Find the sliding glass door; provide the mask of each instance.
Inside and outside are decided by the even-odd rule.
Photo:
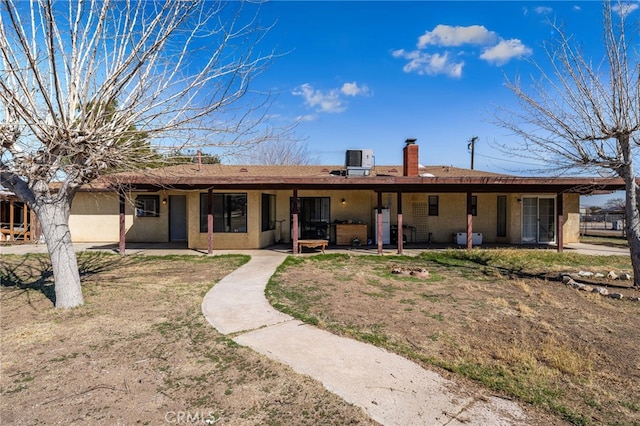
[[[555,198],[551,197],[523,197],[522,202],[522,243],[547,243],[555,241]]]
[[[330,197],[300,197],[298,200],[298,234],[300,239],[329,239],[330,211]],[[293,213],[293,198],[291,198],[291,216]]]

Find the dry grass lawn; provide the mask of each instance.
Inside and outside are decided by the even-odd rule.
[[[248,259],[241,256],[209,257],[202,256],[166,257],[126,256],[85,252],[80,257],[85,305],[72,310],[55,310],[46,295],[51,293],[51,268],[45,256],[2,256],[0,296],[0,425],[70,424],[176,424],[179,419],[201,424],[207,419],[210,423],[235,425],[346,424],[374,424],[363,412],[325,390],[320,384],[231,341],[207,323],[200,309],[203,296],[218,280]]]
[[[355,256],[336,254],[289,258],[272,279],[267,289],[268,298],[276,307],[301,319],[337,333],[387,347],[468,386],[485,386],[500,395],[520,401],[555,424],[602,425],[639,425],[640,419],[640,302],[625,299],[617,300],[568,287],[555,279],[559,271],[631,271],[627,257],[596,257],[537,250],[452,250],[426,253],[416,258],[403,257]],[[630,282],[592,280],[592,284],[638,298],[640,292],[629,287]],[[431,273],[429,278],[392,274],[394,268],[415,269],[425,268]]]

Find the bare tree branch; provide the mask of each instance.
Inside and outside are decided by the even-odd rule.
[[[270,28],[258,25],[259,2],[193,0],[189,1],[85,0],[56,1],[52,0],[0,0],[0,185],[15,192],[37,213],[47,240],[68,242],[68,217],[71,200],[79,187],[105,174],[157,165],[164,153],[213,147],[228,151],[260,142],[278,139],[296,124],[275,129],[265,118],[272,99],[270,95],[251,91],[250,85],[278,55],[272,51],[262,52],[257,46]],[[60,301],[63,306],[78,304],[74,302]],[[51,191],[51,183],[56,183],[58,190]],[[54,274],[62,269],[54,264]]]
[[[520,79],[508,80],[506,86],[518,97],[519,111],[500,107],[495,115],[497,124],[513,132],[522,141],[520,146],[501,145],[502,150],[509,154],[541,161],[547,169],[559,173],[589,170],[618,175],[626,182],[626,226],[636,284],[640,286],[640,187],[636,179],[635,162],[638,155],[640,135],[640,51],[637,47],[638,21],[630,22],[628,12],[619,13],[616,20],[610,1],[603,1],[603,37],[605,53],[603,60],[595,66],[584,54],[580,47],[561,25],[550,21],[551,29],[559,36],[555,42],[544,46],[548,64],[532,63],[538,76],[529,91],[522,87]]]
[[[314,158],[309,151],[307,143],[303,141],[295,140],[286,140],[267,141],[259,144],[244,154],[239,156],[240,159],[248,164],[273,165],[308,165],[314,162]]]

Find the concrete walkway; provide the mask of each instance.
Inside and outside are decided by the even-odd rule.
[[[351,403],[364,409],[372,419],[386,425],[525,425],[533,423],[516,403],[488,395],[474,395],[456,388],[456,384],[431,371],[426,370],[404,358],[374,346],[338,336],[305,324],[271,308],[264,295],[264,288],[269,278],[286,258],[286,254],[265,250],[243,252],[252,256],[250,261],[218,282],[206,295],[202,304],[202,311],[209,322],[222,333],[230,336],[238,343],[292,367],[296,371],[318,380],[329,390]]]

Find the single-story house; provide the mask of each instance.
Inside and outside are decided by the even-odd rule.
[[[293,253],[298,253],[300,240],[323,240],[336,245],[377,245],[381,253],[383,244],[397,245],[400,253],[404,244],[456,242],[467,247],[484,243],[529,244],[556,243],[560,251],[563,244],[579,240],[579,196],[597,191],[614,191],[625,187],[621,179],[578,177],[522,177],[447,166],[420,166],[418,158],[418,145],[409,139],[403,149],[403,165],[387,166],[375,165],[372,150],[347,150],[345,166],[284,166],[202,164],[197,162],[134,173],[117,174],[84,188],[74,198],[70,221],[73,242],[119,242],[122,250],[127,242],[163,243],[181,241],[193,249],[257,249],[280,243],[292,244]]]

